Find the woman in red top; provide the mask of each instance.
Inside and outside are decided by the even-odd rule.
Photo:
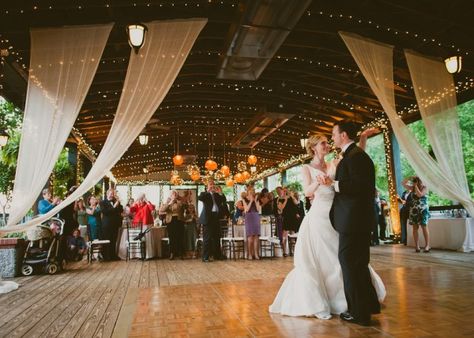
[[[130,213],[134,215],[132,222],[132,226],[136,226],[140,224],[149,226],[153,226],[154,222],[152,212],[154,211],[155,207],[151,202],[147,200],[144,193],[141,193],[138,198],[136,202],[130,207]]]

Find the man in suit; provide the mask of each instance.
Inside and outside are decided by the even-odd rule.
[[[116,248],[118,232],[119,229],[122,225],[122,216],[123,208],[116,194],[115,189],[111,188],[106,192],[106,198],[100,202],[100,208],[102,215],[102,230],[104,238],[110,240],[110,243],[106,252],[105,259],[108,260],[117,260],[119,259],[117,255]]]
[[[219,220],[227,210],[225,204],[225,196],[218,194],[213,180],[209,180],[207,186],[207,191],[201,193],[198,198],[203,204],[203,209],[199,217],[199,221],[203,226],[203,251],[202,258],[203,262],[209,262],[211,256],[215,259],[222,259],[222,256],[220,244],[220,224]]]
[[[332,136],[335,146],[341,148],[344,155],[337,168],[334,182],[328,177],[319,177],[320,183],[334,186],[336,193],[330,213],[331,222],[339,234],[339,249],[338,254],[343,276],[345,294],[349,310],[340,315],[342,320],[356,323],[362,325],[370,325],[371,314],[380,313],[380,307],[375,290],[372,284],[368,266],[370,258],[370,242],[371,231],[374,227],[375,167],[369,156],[354,143],[357,130],[355,124],[349,121],[339,121],[333,128]]]

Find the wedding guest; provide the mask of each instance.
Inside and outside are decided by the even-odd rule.
[[[100,208],[102,215],[102,228],[104,239],[110,240],[110,244],[106,253],[105,259],[110,260],[118,260],[117,252],[116,248],[117,244],[118,229],[122,226],[122,216],[123,208],[118,197],[115,189],[112,188],[107,191],[105,199],[100,202]]]
[[[56,197],[52,199],[52,195],[50,190],[46,188],[47,189],[43,189],[42,193],[43,199],[38,202],[38,211],[40,215],[45,214],[51,210],[57,205],[60,203],[60,199]]]
[[[405,245],[407,245],[407,224],[409,216],[409,212],[412,198],[410,190],[404,190],[401,196],[396,197],[401,205],[400,212],[401,234],[401,242]],[[408,179],[405,179],[402,183],[403,186],[405,186],[407,182]]]
[[[87,223],[89,227],[89,235],[91,241],[101,239],[103,238],[102,231],[101,213],[98,199],[94,195],[90,195],[88,202],[89,206],[86,208],[87,218]]]
[[[415,244],[415,252],[420,252],[418,229],[421,226],[425,242],[424,252],[430,252],[429,232],[427,227],[429,216],[427,193],[428,191],[426,187],[418,176],[414,176],[411,180],[407,181],[406,186],[407,189],[411,189],[411,193],[412,199],[409,214],[409,222],[413,227],[413,236]]]
[[[273,194],[269,193],[267,188],[263,188],[260,193],[259,196],[259,202],[261,206],[262,210],[262,216],[269,216],[273,215],[273,198],[272,200]]]
[[[297,203],[297,225],[296,232],[299,232],[299,229],[303,219],[305,215],[305,207],[303,202],[300,198],[300,196],[298,192],[294,192],[294,195],[296,199]]]
[[[130,198],[124,208],[124,220],[127,225],[131,225],[134,217],[134,213],[131,212],[131,208],[134,204],[135,202],[133,198]]]
[[[197,222],[198,218],[194,204],[191,203],[187,205],[185,212],[184,228],[185,232],[185,251],[188,253],[194,253],[195,249],[195,244],[198,230],[197,227]]]
[[[79,225],[76,219],[75,212],[75,207],[74,203],[72,203],[67,206],[60,211],[59,216],[60,218],[64,220],[64,224],[63,235],[68,236],[72,235],[73,231],[79,227]],[[72,186],[68,191],[66,195],[66,197],[70,196],[77,188],[77,186]]]
[[[282,187],[276,187],[276,191],[278,195],[274,203],[276,232],[280,242],[280,244],[283,249],[284,253],[284,257],[286,257],[286,250],[283,246],[283,231],[284,217],[283,213],[285,208],[288,201],[288,197],[285,191]]]
[[[69,236],[67,241],[68,245],[67,244],[68,250],[67,257],[72,261],[78,261],[82,260],[83,256],[86,252],[87,249],[86,244],[84,238],[80,236],[80,232],[79,229],[75,229],[72,234],[73,235]]]
[[[154,225],[154,221],[152,213],[154,211],[155,207],[151,202],[146,199],[146,195],[142,192],[138,197],[136,202],[130,207],[130,214],[133,214],[132,226],[136,226],[141,225],[149,227]]]
[[[374,224],[374,228],[372,232],[372,244],[377,245],[379,244],[379,240],[386,240],[386,226],[387,226],[385,218],[384,207],[388,204],[385,200],[380,197],[380,192],[376,189],[374,202],[375,204],[375,218],[376,222]]]
[[[82,229],[86,228],[88,223],[87,220],[87,214],[85,205],[84,201],[81,197],[80,199],[76,201],[74,205],[75,217],[80,229],[82,225]]]
[[[247,198],[243,200],[244,209],[245,215],[245,226],[247,241],[247,259],[260,259],[259,254],[259,240],[261,224],[260,223],[260,217],[261,207],[255,193],[254,187],[250,185],[247,189]]]
[[[162,209],[160,211],[166,213],[166,217],[169,221],[169,224],[167,221],[167,228],[169,240],[170,250],[170,255],[169,259],[172,260],[176,257],[180,257],[183,258],[184,252],[184,218],[185,205],[180,201],[178,193],[176,190],[172,190],[169,197],[166,202],[162,205]]]
[[[234,223],[238,223],[238,219],[244,215],[244,206],[243,201],[247,196],[247,192],[243,191],[244,192],[241,192],[240,198],[235,204]]]
[[[287,258],[287,252],[288,234],[293,234],[297,230],[298,224],[298,202],[295,197],[294,192],[284,188],[284,193],[286,196],[287,200],[283,209],[283,217],[282,236],[282,240],[283,256]]]

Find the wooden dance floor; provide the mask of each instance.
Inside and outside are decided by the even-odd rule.
[[[327,321],[310,318],[294,318],[268,314],[268,309],[284,277],[292,267],[291,258],[256,261],[226,261],[203,263],[199,260],[163,260],[99,263],[88,265],[84,262],[75,264],[65,273],[53,276],[41,275],[13,279],[21,284],[20,290],[0,296],[0,337],[55,337],[110,337],[296,337],[474,337],[474,328],[472,314],[474,303],[474,254],[442,251],[415,254],[411,248],[387,245],[372,249],[372,264],[384,281],[388,292],[382,314],[374,316],[370,328],[342,322],[336,317]]]

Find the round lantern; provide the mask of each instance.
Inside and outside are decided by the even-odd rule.
[[[249,179],[251,175],[250,174],[248,171],[243,171],[245,172],[242,172],[243,181],[245,181]]]
[[[247,167],[245,162],[243,161],[242,161],[238,163],[237,167],[238,171],[242,171],[240,172],[247,170]]]
[[[225,183],[227,185],[225,186],[232,187],[234,185],[234,181],[230,178],[228,179],[227,179]]]
[[[174,165],[178,166],[182,165],[184,161],[183,156],[179,155],[175,155],[173,158],[173,161]]]
[[[234,181],[238,183],[242,183],[244,181],[243,176],[241,173],[238,173],[234,175]]]
[[[208,170],[213,171],[217,169],[217,163],[214,161],[210,159],[208,159],[205,164],[205,168]]]
[[[254,155],[250,155],[248,158],[248,163],[251,165],[255,165],[257,162],[257,157]]]
[[[193,172],[190,176],[193,181],[196,181],[200,179],[200,173],[198,172]]]
[[[224,165],[225,166],[222,166],[220,170],[222,173],[224,177],[228,177],[230,174],[230,168],[228,166]]]

